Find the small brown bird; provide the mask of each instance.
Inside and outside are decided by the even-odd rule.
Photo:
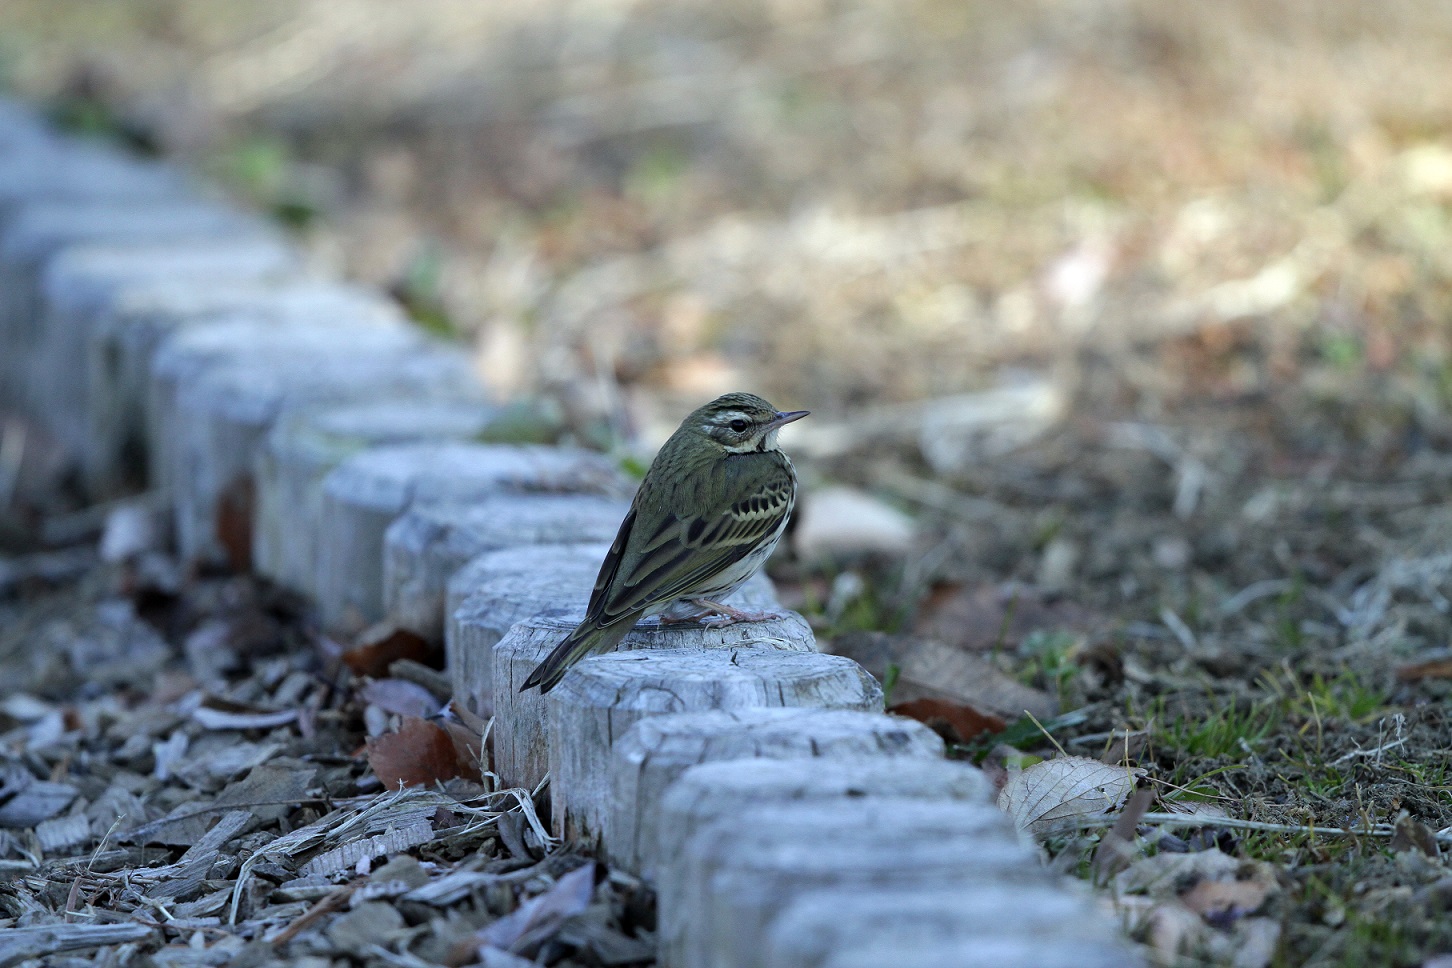
[[[643,616],[660,615],[663,622],[698,620],[721,625],[773,616],[743,612],[720,602],[763,567],[781,537],[794,505],[796,478],[791,462],[778,446],[778,429],[807,415],[809,411],[777,412],[766,400],[748,393],[729,393],[693,411],[658,452],[639,489],[597,577],[584,621],[530,674],[520,691],[537,686],[545,693],[554,687],[573,664],[590,654],[612,648]]]

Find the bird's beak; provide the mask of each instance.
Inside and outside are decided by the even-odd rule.
[[[803,410],[802,411],[780,412],[776,412],[773,420],[768,423],[766,430],[773,430],[809,415],[811,411]]]

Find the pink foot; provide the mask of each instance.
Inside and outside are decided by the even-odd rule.
[[[704,626],[713,628],[724,627],[740,622],[755,622],[779,619],[780,615],[774,612],[749,612],[706,599],[693,599],[692,603],[705,609],[707,614],[698,620]]]

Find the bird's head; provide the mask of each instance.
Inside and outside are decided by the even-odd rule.
[[[699,408],[686,418],[683,427],[708,438],[729,453],[737,454],[778,449],[777,437],[780,427],[808,415],[809,411],[779,412],[763,398],[747,393],[735,392],[726,394]]]

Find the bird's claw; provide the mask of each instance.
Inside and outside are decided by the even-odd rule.
[[[774,612],[754,612],[742,610],[716,602],[702,599],[697,602],[708,612],[698,620],[701,625],[710,628],[719,628],[742,622],[759,622],[780,619],[781,615]]]

